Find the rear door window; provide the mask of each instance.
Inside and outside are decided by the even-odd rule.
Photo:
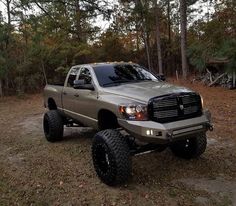
[[[84,80],[85,84],[92,84],[92,79],[91,74],[88,68],[81,68],[79,76],[78,80],[79,79],[80,80]]]
[[[79,68],[72,68],[69,75],[67,83],[67,87],[73,87],[74,83],[74,80],[76,80],[77,74],[78,76]]]

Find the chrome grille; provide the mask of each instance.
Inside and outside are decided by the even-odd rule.
[[[181,94],[176,94],[165,96],[153,98],[149,101],[148,111],[150,119],[157,122],[170,122],[199,116],[202,114],[202,110],[201,99],[199,95],[195,93],[179,93]]]

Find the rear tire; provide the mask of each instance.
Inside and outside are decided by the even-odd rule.
[[[61,140],[63,138],[63,134],[64,130],[63,120],[61,116],[57,110],[51,110],[46,113],[45,114],[43,120],[43,125],[44,133],[46,138],[49,142],[53,142]]]
[[[107,130],[101,131],[96,134],[93,141],[92,148],[92,155],[94,167],[97,174],[101,181],[110,186],[118,185],[126,182],[131,175],[131,160],[130,151],[127,143],[124,137],[119,132],[114,130],[109,129]]]
[[[198,134],[197,136],[189,138],[190,139],[181,140],[174,143],[170,146],[170,148],[175,155],[182,158],[187,159],[197,158],[205,152],[207,144],[207,139],[205,134]]]

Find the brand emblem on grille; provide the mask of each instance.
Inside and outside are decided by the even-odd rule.
[[[184,105],[181,104],[180,106],[180,110],[184,110]]]

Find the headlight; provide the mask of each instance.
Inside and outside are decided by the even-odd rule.
[[[129,105],[121,104],[123,105],[119,105],[119,111],[122,116],[126,119],[131,120],[140,120],[138,121],[147,120],[148,118],[147,111],[147,107],[146,105],[138,104],[127,104]]]

